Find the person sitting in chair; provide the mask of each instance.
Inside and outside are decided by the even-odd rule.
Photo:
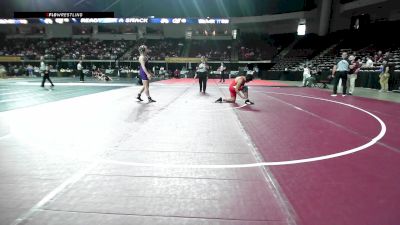
[[[305,86],[309,87],[313,87],[317,86],[317,81],[318,75],[317,70],[318,69],[314,68],[310,71],[310,75],[305,79]]]

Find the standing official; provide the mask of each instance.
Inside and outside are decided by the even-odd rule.
[[[333,93],[331,96],[337,96],[337,89],[340,79],[342,82],[343,88],[343,92],[342,96],[346,96],[347,84],[347,77],[349,69],[349,66],[350,64],[347,58],[347,52],[343,52],[341,58],[342,59],[337,60],[337,61],[332,70],[332,77],[334,78],[334,82]]]
[[[45,65],[45,64],[42,60],[41,65],[41,69],[43,68],[43,78],[42,80],[41,87],[45,87],[44,86],[46,79],[50,82],[52,88],[53,86],[54,88],[54,85],[50,78],[50,72],[51,66],[47,65]],[[43,67],[42,66],[42,62],[43,62]]]
[[[194,78],[198,77],[199,78],[199,82],[200,92],[204,93],[205,95],[206,90],[208,74],[207,73],[209,67],[206,63],[206,60],[204,56],[202,56],[201,59],[201,63],[198,65],[195,77]]]
[[[219,82],[223,82],[224,84],[225,80],[225,73],[226,67],[225,67],[223,62],[221,62],[221,64],[219,68],[217,69],[220,71],[221,75],[220,80]]]
[[[79,61],[77,65],[77,70],[80,77],[80,82],[84,82],[84,76],[83,72],[82,61]]]

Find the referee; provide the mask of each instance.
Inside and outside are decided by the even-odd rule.
[[[194,78],[198,77],[199,78],[199,82],[200,92],[202,92],[205,94],[206,91],[207,79],[208,76],[207,75],[208,66],[206,63],[205,57],[203,55],[201,58],[201,63],[198,65],[195,77]]]
[[[44,74],[43,75],[42,84],[41,82],[41,87],[44,87],[44,85],[47,79],[50,83],[52,88],[53,86],[54,88],[54,85],[50,78],[50,69],[52,69],[52,67],[48,65],[44,65],[44,61],[43,64],[43,69],[44,67],[43,72]],[[42,68],[42,61],[41,63],[41,70]]]
[[[341,59],[337,60],[336,63],[333,68],[332,73],[332,77],[334,78],[334,82],[333,93],[331,96],[337,96],[337,87],[340,79],[342,80],[343,92],[342,96],[346,96],[347,84],[347,75],[349,70],[349,66],[350,64],[347,58],[348,57],[347,52],[343,52],[342,55]]]
[[[224,83],[225,81],[225,72],[226,68],[223,63],[222,61],[221,64],[219,68],[218,69],[220,72],[221,74],[220,81],[218,81]]]
[[[84,75],[82,69],[83,69],[82,65],[82,61],[79,61],[77,65],[77,70],[80,77],[80,82],[84,82]]]

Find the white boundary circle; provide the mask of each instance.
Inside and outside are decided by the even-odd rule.
[[[315,157],[295,160],[268,162],[253,163],[245,164],[221,165],[205,165],[173,164],[165,164],[143,163],[125,162],[114,160],[99,159],[95,161],[100,163],[113,164],[123,165],[130,166],[153,167],[168,168],[181,168],[218,169],[247,168],[254,167],[271,166],[288,165],[304,163],[312,162],[335,158],[347,155],[358,152],[367,148],[373,145],[383,137],[386,133],[386,125],[379,117],[368,111],[353,105],[337,101],[321,98],[309,96],[293,94],[285,93],[274,92],[254,91],[255,92],[270,94],[293,96],[324,101],[338,104],[353,108],[369,115],[378,121],[381,127],[381,131],[377,136],[373,138],[367,143],[358,147],[347,150],[337,153]]]

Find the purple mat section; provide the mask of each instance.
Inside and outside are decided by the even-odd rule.
[[[381,129],[379,123],[372,117],[367,114],[339,104],[297,96],[283,95],[277,93],[287,93],[297,95],[310,96],[343,102],[365,109],[381,118],[387,126],[387,133],[378,143],[362,151],[343,157],[308,163],[282,166],[272,166],[270,169],[280,185],[283,192],[286,196],[296,212],[298,217],[298,224],[310,225],[333,224],[349,225],[360,224],[369,225],[382,224],[395,225],[400,223],[400,178],[400,153],[399,132],[400,104],[350,96],[333,98],[328,92],[314,89],[286,88],[259,88],[252,88],[253,94],[252,98],[257,104],[237,112],[241,122],[260,152],[267,161],[291,160],[324,155],[339,152],[353,148],[368,142],[379,133]]]

